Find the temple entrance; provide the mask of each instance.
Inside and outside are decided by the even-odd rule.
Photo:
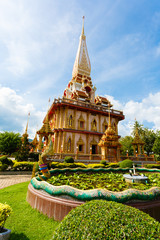
[[[97,145],[92,145],[92,154],[96,154],[97,152]]]

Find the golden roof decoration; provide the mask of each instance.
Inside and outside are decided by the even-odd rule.
[[[86,42],[86,36],[84,34],[84,16],[83,19],[82,32],[80,38],[79,45],[75,61],[73,68],[72,75],[73,78],[78,74],[84,75],[89,77],[90,75],[91,70],[91,66],[89,57]]]
[[[139,145],[144,145],[145,144],[144,141],[140,138],[137,127],[136,130],[135,136],[132,143],[134,145],[141,144]]]
[[[32,143],[35,147],[38,143],[37,134],[37,131],[35,135],[35,136],[32,142]]]
[[[40,130],[37,131],[38,134],[47,134],[51,133],[52,135],[53,131],[51,129],[48,119],[48,114],[47,112],[47,116],[45,120],[43,125]]]

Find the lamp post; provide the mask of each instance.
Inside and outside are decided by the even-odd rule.
[[[78,146],[76,146],[76,154],[75,158],[77,161],[78,157]]]
[[[128,149],[126,152],[127,158],[128,156]]]
[[[92,146],[90,146],[90,155],[89,159],[92,160]]]

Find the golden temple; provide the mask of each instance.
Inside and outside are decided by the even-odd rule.
[[[86,43],[86,37],[84,31],[84,17],[83,19],[82,32],[81,32],[78,49],[75,60],[72,73],[72,78],[64,91],[62,98],[54,99],[54,100],[45,117],[42,128],[37,132],[39,136],[39,143],[38,150],[42,151],[42,138],[45,137],[46,145],[48,144],[48,138],[50,134],[51,136],[53,144],[53,158],[63,158],[68,155],[80,160],[83,159],[101,159],[101,146],[105,139],[103,135],[104,131],[107,135],[106,142],[110,136],[108,133],[112,128],[112,141],[112,151],[108,151],[105,155],[105,159],[111,160],[118,160],[117,149],[118,147],[118,153],[120,146],[118,142],[119,137],[118,134],[118,125],[119,121],[123,120],[124,116],[122,111],[111,109],[112,105],[106,97],[102,96],[95,96],[96,88],[93,84],[90,76],[91,70],[91,66]]]

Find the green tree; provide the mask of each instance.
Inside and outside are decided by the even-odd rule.
[[[28,135],[26,134],[25,133],[22,137],[22,141],[21,146],[16,157],[16,160],[21,161],[27,161],[29,156],[29,153],[31,146],[28,139]]]
[[[141,139],[145,142],[144,149],[147,153],[148,156],[150,152],[151,153],[153,150],[154,143],[156,139],[156,134],[153,130],[146,128],[144,128],[142,133],[141,135]]]
[[[156,133],[156,137],[155,141],[153,145],[152,151],[155,153],[155,158],[156,156],[157,160],[160,160],[160,131],[157,131]]]
[[[0,152],[4,153],[5,154],[10,154],[17,151],[19,148],[21,144],[21,137],[19,133],[10,132],[4,131],[6,132],[0,133]]]
[[[143,126],[144,125],[140,124],[136,119],[135,122],[132,129],[133,129],[132,132],[132,136],[135,136],[137,130],[138,130],[138,134],[141,136],[143,133]]]
[[[122,137],[120,140],[121,145],[122,144],[121,150],[121,154],[124,156],[126,156],[128,150],[128,155],[131,156],[129,155],[133,155],[133,145],[132,147],[133,137],[131,136],[124,136],[126,137]]]

